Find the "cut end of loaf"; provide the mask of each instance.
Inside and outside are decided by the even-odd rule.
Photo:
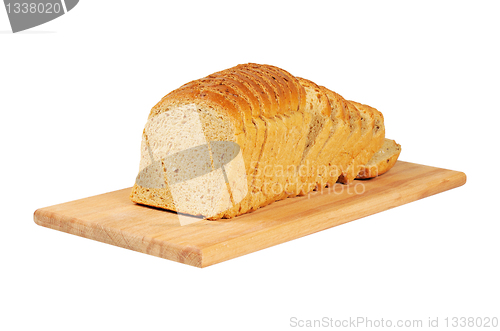
[[[239,145],[231,140],[236,140],[234,127],[209,105],[196,103],[170,105],[168,110],[150,117],[145,127],[141,149],[141,161],[139,174],[131,194],[132,201],[182,213],[212,217],[231,207],[235,200],[241,200],[247,193],[245,170]],[[228,186],[233,189],[228,191]]]

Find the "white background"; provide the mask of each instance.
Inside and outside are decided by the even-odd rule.
[[[498,166],[500,64],[498,1],[420,1],[344,1],[249,1],[81,1],[71,12],[51,22],[19,34],[11,34],[6,12],[0,7],[1,204],[0,261],[0,330],[208,330],[289,330],[291,316],[303,320],[324,318],[419,319],[454,317],[500,317],[499,218],[496,170]],[[245,62],[269,63],[333,89],[347,98],[374,106],[385,115],[387,137],[396,139],[404,147],[400,160],[463,171],[469,177],[465,186],[287,243],[203,269],[196,268],[37,226],[33,221],[33,212],[38,208],[132,186],[138,169],[141,133],[150,109],[164,94],[193,79]]]

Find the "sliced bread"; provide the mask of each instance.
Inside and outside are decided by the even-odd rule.
[[[253,211],[277,200],[305,194],[336,182],[349,183],[355,178],[368,178],[374,174],[373,164],[381,160],[385,131],[382,114],[372,107],[344,100],[340,95],[303,78],[298,78],[277,67],[251,63],[224,70],[186,84],[166,95],[151,111],[143,133],[140,168],[131,196],[132,201],[211,219],[230,218]],[[377,172],[385,171],[393,165],[398,156],[383,159],[384,164],[378,165]]]

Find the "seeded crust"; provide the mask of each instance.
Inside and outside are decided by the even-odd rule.
[[[383,145],[372,157],[365,165],[361,167],[359,174],[357,175],[357,179],[365,179],[372,178],[376,177],[385,173],[393,167],[397,160],[401,152],[401,146],[393,140],[385,138]]]
[[[305,79],[296,77],[278,67],[249,63],[224,70],[186,84],[166,95],[150,112],[148,123],[166,112],[192,107],[197,107],[207,141],[232,141],[240,146],[247,178],[228,176],[229,183],[216,183],[227,186],[229,197],[222,194],[211,197],[209,207],[199,208],[194,206],[181,210],[174,203],[167,174],[168,170],[163,160],[154,160],[152,151],[157,147],[156,136],[153,147],[145,128],[141,148],[141,171],[130,198],[135,202],[185,213],[205,216],[206,211],[228,205],[221,212],[209,215],[208,219],[230,218],[255,210],[280,199],[306,194],[336,182],[349,183],[355,178],[370,178],[374,173],[373,163],[385,140],[385,131],[382,114],[374,108],[354,102],[347,101],[334,92]],[[398,153],[383,162],[377,169],[379,174],[388,170],[397,161]],[[213,151],[219,145],[209,143],[208,148],[212,151],[208,165],[214,173],[217,169]],[[204,187],[197,188],[187,200],[206,197]],[[216,186],[215,182],[200,177],[201,186]],[[230,189],[243,183],[246,190],[239,192]]]

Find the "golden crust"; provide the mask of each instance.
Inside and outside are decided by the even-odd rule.
[[[251,64],[245,67],[255,72],[258,76],[263,78],[268,85],[273,89],[275,97],[277,101],[278,105],[277,113],[282,114],[287,113],[291,111],[291,91],[284,80],[282,79],[281,75],[276,74],[275,72],[263,65]]]
[[[279,104],[274,92],[267,82],[255,72],[246,67],[239,66],[234,68],[236,71],[250,80],[254,83],[259,86],[261,95],[269,101],[269,106],[262,108],[261,107],[262,115],[268,118],[274,118],[278,112]]]
[[[265,67],[269,70],[281,76],[281,77],[286,83],[286,87],[284,87],[290,91],[290,107],[291,107],[289,111],[292,112],[298,111],[299,105],[299,90],[297,85],[298,83],[295,77],[290,74],[284,70],[273,66],[266,65]]]

